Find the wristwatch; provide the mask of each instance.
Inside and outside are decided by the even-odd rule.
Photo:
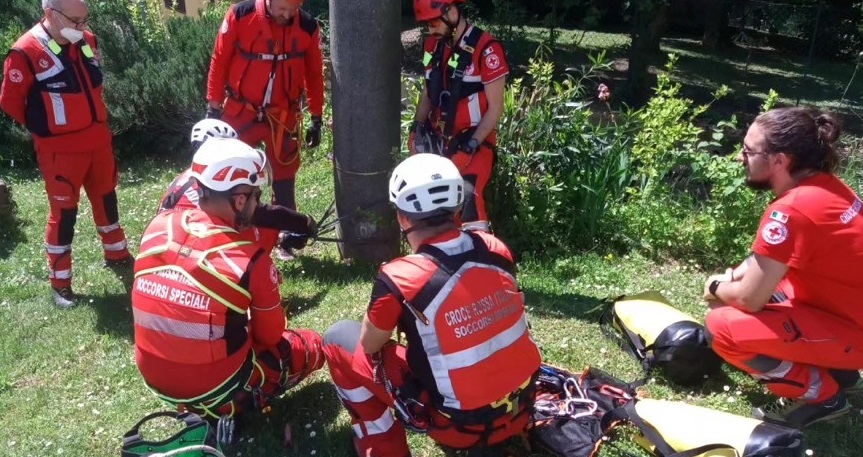
[[[463,151],[469,154],[472,154],[476,152],[480,145],[479,141],[475,138],[471,138],[465,146]]]
[[[708,287],[708,291],[714,296],[716,296],[717,290],[719,285],[722,281],[717,280],[713,280]]]

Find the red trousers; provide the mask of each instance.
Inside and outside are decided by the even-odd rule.
[[[245,108],[239,109],[234,106],[227,106],[238,102],[228,99],[222,119],[234,128],[238,133],[240,140],[255,148],[259,147],[260,143],[264,142],[268,161],[272,167],[273,183],[273,203],[282,205],[296,210],[295,191],[295,178],[300,167],[299,134],[298,128],[300,119],[296,110],[278,111],[265,116],[259,122],[254,111]]]
[[[352,418],[352,426],[357,439],[357,451],[361,457],[404,457],[410,455],[405,428],[402,422],[395,418],[392,411],[395,401],[375,372],[375,364],[359,343],[360,323],[353,321],[339,321],[324,334],[323,349],[337,393]],[[482,427],[467,427],[472,432],[466,433],[455,428],[447,418],[432,408],[426,407],[431,425],[428,431],[429,437],[441,444],[458,449],[466,449],[480,445]],[[395,389],[401,388],[411,375],[405,357],[406,349],[403,345],[389,344],[381,352],[380,359],[387,377]],[[511,416],[502,417],[493,423],[495,430],[488,438],[488,444],[497,444],[523,432],[526,426],[529,415],[521,413],[516,420],[511,420]],[[427,392],[422,392],[417,400],[428,405],[429,399]]]
[[[748,313],[730,306],[721,307],[710,311],[706,318],[706,326],[712,338],[713,349],[729,363],[765,383],[768,389],[778,396],[801,399],[812,402],[821,402],[835,395],[840,389],[829,369],[854,370],[863,368],[863,329],[855,326],[848,320],[796,302],[792,298],[776,303],[771,303],[757,313]]]
[[[325,359],[321,351],[321,336],[314,331],[302,329],[284,331],[280,342],[274,347],[251,346],[255,356],[253,369],[248,378],[235,380],[233,390],[227,394],[232,400],[220,406],[206,398],[206,394],[213,391],[227,382],[236,369],[237,364],[245,358],[246,354],[239,354],[212,366],[179,364],[145,354],[136,348],[136,362],[141,373],[148,386],[165,397],[172,399],[169,403],[182,409],[213,417],[239,414],[250,410],[256,405],[259,409],[265,407],[268,401],[280,395],[322,367]],[[174,400],[194,398],[205,395],[204,401],[183,403]]]
[[[485,189],[491,177],[494,161],[494,151],[486,145],[481,145],[473,155],[458,152],[450,158],[459,170],[465,181],[465,199],[460,216],[460,222],[468,224],[475,222],[488,222],[484,194]]]
[[[95,224],[102,243],[105,260],[120,260],[129,256],[125,234],[120,224],[117,200],[115,189],[118,179],[118,174],[111,142],[109,138],[87,149],[68,152],[44,145],[37,148],[36,153],[39,169],[42,175],[49,201],[49,211],[45,235],[45,241],[51,285],[56,288],[70,286],[72,277],[72,247],[81,188],[86,192],[91,204]]]

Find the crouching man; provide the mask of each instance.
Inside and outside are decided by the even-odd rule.
[[[400,164],[394,171],[390,181],[390,201],[396,206],[398,221],[414,253],[382,266],[374,285],[370,304],[363,322],[341,321],[332,326],[324,335],[324,351],[337,392],[352,418],[357,455],[379,457],[409,457],[405,428],[426,433],[436,442],[455,449],[481,449],[496,445],[522,433],[530,417],[529,410],[533,397],[533,382],[540,365],[540,352],[530,337],[523,298],[515,278],[515,267],[508,246],[490,234],[458,230],[454,219],[464,200],[464,181],[454,163],[435,154],[415,154]],[[396,327],[407,336],[406,347],[390,339]]]

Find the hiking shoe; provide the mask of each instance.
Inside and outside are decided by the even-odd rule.
[[[70,285],[65,287],[52,287],[52,294],[54,303],[58,308],[65,309],[72,308],[75,304],[75,295]]]
[[[863,378],[858,370],[843,370],[833,369],[829,371],[840,387],[846,394],[854,394],[863,392]]]
[[[817,422],[831,420],[850,412],[851,408],[842,390],[833,397],[821,403],[809,403],[802,400],[793,400],[786,398],[781,398],[764,406],[753,409],[752,414],[756,419],[802,429]]]

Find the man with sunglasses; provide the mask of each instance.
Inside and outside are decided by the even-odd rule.
[[[320,144],[324,93],[323,66],[319,25],[311,15],[301,9],[304,0],[246,0],[233,5],[227,12],[215,42],[208,78],[207,91],[207,117],[221,118],[237,131],[241,140],[254,147],[263,142],[273,170],[273,202],[296,210],[295,180],[300,164],[300,141],[304,141],[306,147],[314,148]],[[302,128],[301,101],[304,94],[312,120],[304,138],[299,138]],[[281,250],[276,253],[285,260],[292,258],[292,252]]]
[[[863,205],[859,196],[835,175],[840,159],[834,145],[841,131],[838,121],[831,115],[804,108],[779,108],[760,115],[747,132],[739,159],[745,167],[747,185],[755,190],[771,191],[776,197],[764,212],[752,246],[752,255],[739,266],[708,278],[704,287],[704,297],[712,306],[705,320],[713,349],[728,362],[756,378],[781,399],[752,411],[757,418],[800,428],[847,413],[851,408],[844,394],[863,390],[863,383],[857,370],[863,368],[863,278]]]
[[[268,182],[266,158],[263,153],[236,139],[209,139],[196,153],[190,168],[198,187],[199,209],[165,211],[156,216],[144,232],[136,265],[132,296],[136,363],[148,387],[173,408],[188,410],[228,422],[239,412],[265,409],[268,402],[324,365],[320,335],[310,330],[287,330],[278,287],[279,274],[266,252],[241,233],[249,228],[263,188]]]
[[[123,275],[131,270],[132,262],[124,232],[119,223],[119,214],[115,189],[118,177],[112,146],[112,135],[107,123],[108,114],[102,96],[102,74],[94,36],[86,28],[89,19],[87,5],[81,0],[43,0],[44,15],[40,22],[19,38],[12,47],[5,61],[3,83],[0,92],[0,108],[29,131],[33,140],[39,169],[44,180],[49,202],[49,210],[45,239],[53,301],[58,307],[65,308],[75,305],[75,296],[72,289],[72,263],[71,250],[77,216],[80,191],[83,186],[91,203],[94,221],[101,240],[106,266]]]
[[[427,28],[428,36],[424,45],[424,60],[426,84],[418,104],[409,140],[409,147],[412,153],[421,152],[442,154],[454,162],[465,180],[466,193],[464,206],[459,215],[465,229],[484,231],[490,231],[483,193],[491,175],[495,156],[496,126],[503,111],[506,77],[509,71],[503,47],[489,34],[466,21],[461,5],[466,0],[414,0],[415,19]]]

